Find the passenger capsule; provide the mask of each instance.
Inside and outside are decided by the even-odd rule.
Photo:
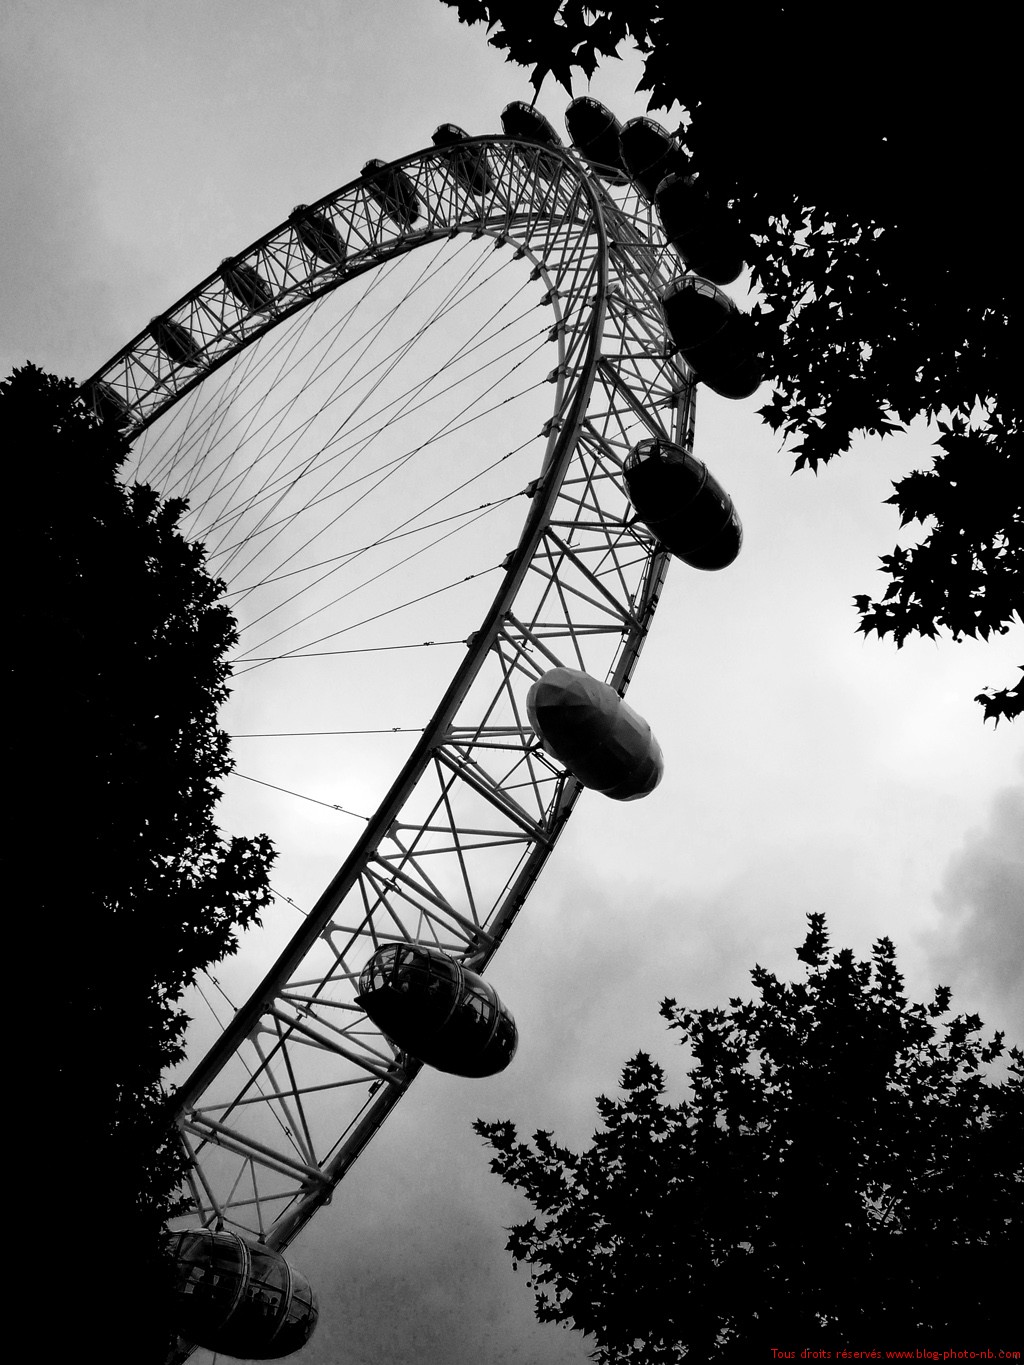
[[[404,229],[410,228],[420,215],[422,207],[412,181],[404,171],[379,159],[371,159],[362,168],[362,174],[367,180],[367,189],[386,215]]]
[[[322,214],[300,203],[290,214],[288,220],[300,241],[309,253],[328,264],[339,266],[345,261],[346,252],[336,227]]]
[[[532,685],[527,698],[527,716],[545,751],[565,766],[585,786],[618,801],[636,800],[652,792],[663,776],[663,755],[648,723],[626,704],[611,686],[586,673],[559,666],[545,674]]]
[[[621,124],[605,106],[595,99],[585,96],[573,100],[568,106],[565,113],[566,126],[576,150],[589,162],[603,179],[615,184],[622,184],[629,177],[622,164],[620,142]]]
[[[524,140],[542,143],[559,149],[563,144],[553,126],[539,111],[522,101],[513,101],[503,110],[501,116],[502,127],[506,136]]]
[[[182,324],[164,317],[158,317],[151,321],[148,331],[151,338],[171,361],[189,367],[198,367],[201,363],[201,349],[187,328]]]
[[[648,198],[653,200],[659,184],[670,173],[686,175],[688,159],[677,141],[656,121],[646,117],[640,117],[628,120],[620,132],[620,146],[622,161],[633,180]]]
[[[692,567],[708,570],[724,569],[736,559],[742,543],[742,527],[732,501],[700,460],[671,442],[649,437],[631,450],[624,463],[624,478],[629,497],[639,517],[666,550]]]
[[[738,311],[731,299],[713,284],[696,276],[688,275],[672,279],[661,296],[667,327],[676,346],[699,380],[723,397],[740,399],[747,397],[757,389],[762,377],[758,358],[754,347],[752,319]]]
[[[356,1000],[370,1018],[397,1047],[440,1071],[468,1077],[484,1077],[499,1073],[510,1063],[516,1051],[518,1036],[514,1019],[490,984],[438,948],[418,944],[392,943],[376,951],[362,972]]]
[[[269,286],[252,265],[243,262],[227,259],[222,262],[219,273],[225,284],[234,297],[247,311],[254,312],[264,311],[270,307],[272,302],[272,294]]]
[[[728,212],[713,204],[697,186],[693,177],[670,174],[658,185],[655,198],[658,211],[667,237],[686,265],[699,275],[719,285],[731,283],[740,275],[749,251],[749,241],[736,225]]]
[[[432,136],[432,144],[444,150],[453,175],[462,187],[477,196],[486,196],[492,192],[493,182],[486,156],[481,147],[456,147],[452,145],[468,138],[469,134],[455,124],[443,124],[438,127]]]
[[[315,1295],[305,1278],[278,1252],[245,1240],[233,1232],[192,1229],[167,1235],[177,1271],[176,1289],[177,1331],[189,1342],[229,1356],[258,1360],[277,1359],[297,1351],[307,1343],[317,1323],[318,1309]]]
[[[93,411],[100,421],[122,430],[131,424],[131,410],[126,400],[113,386],[105,381],[97,380],[91,387]]]

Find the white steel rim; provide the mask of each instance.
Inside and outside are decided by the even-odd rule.
[[[646,637],[667,567],[667,557],[633,515],[619,475],[628,449],[645,435],[692,445],[694,381],[666,343],[658,292],[678,270],[647,202],[631,187],[609,191],[570,153],[506,138],[469,139],[460,148],[486,158],[493,178],[488,194],[475,194],[455,175],[451,149],[429,149],[392,164],[410,178],[424,213],[415,225],[391,221],[363,178],[311,206],[335,226],[346,251],[342,264],[313,258],[286,223],[234,258],[265,281],[272,303],[247,310],[215,273],[164,315],[186,328],[197,349],[183,364],[143,332],[83,387],[99,403],[100,383],[116,396],[134,438],[255,341],[321,296],[415,248],[471,233],[525,260],[545,289],[557,351],[551,412],[537,441],[540,457],[527,516],[497,592],[408,761],[284,952],[172,1100],[190,1160],[191,1221],[236,1230],[276,1248],[286,1247],[331,1194],[419,1071],[419,1062],[393,1048],[353,1001],[359,973],[371,953],[388,941],[426,942],[443,949],[477,972],[485,969],[536,880],[581,791],[575,779],[542,751],[526,720],[525,693],[546,669],[565,664],[604,678],[624,695]]]

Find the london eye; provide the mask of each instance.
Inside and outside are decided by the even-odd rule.
[[[703,214],[675,142],[647,118],[621,126],[596,100],[578,99],[567,110],[571,148],[533,108],[509,105],[499,135],[477,137],[443,124],[428,147],[392,162],[371,161],[344,187],[304,206],[220,267],[153,321],[82,387],[98,415],[127,431],[133,444],[129,477],[189,502],[185,531],[202,543],[240,626],[228,713],[239,772],[225,784],[224,821],[261,819],[282,852],[274,888],[294,929],[260,957],[246,998],[207,1032],[172,1094],[176,1122],[189,1157],[189,1211],[173,1232],[194,1309],[182,1342],[254,1357],[294,1351],[316,1315],[312,1294],[281,1256],[344,1178],[425,1064],[468,1077],[499,1071],[515,1054],[514,1001],[504,1001],[485,975],[585,788],[628,801],[654,789],[663,759],[648,726],[624,701],[673,555],[700,569],[724,568],[740,549],[740,525],[730,500],[692,450],[697,378],[734,397],[758,382],[720,285],[733,277],[727,233]],[[345,831],[306,857],[302,813],[326,809]],[[702,257],[702,231],[722,249]],[[245,1289],[261,1301],[246,1319]]]

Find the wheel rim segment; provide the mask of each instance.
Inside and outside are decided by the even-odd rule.
[[[542,752],[526,719],[525,694],[539,673],[562,664],[597,674],[625,693],[654,613],[668,560],[633,516],[620,479],[621,463],[639,436],[654,436],[692,446],[693,379],[665,342],[658,292],[677,269],[648,203],[629,186],[610,194],[573,154],[504,137],[459,143],[464,156],[485,157],[492,172],[487,194],[474,194],[459,178],[453,148],[431,148],[394,163],[409,178],[422,213],[414,224],[390,221],[367,177],[310,206],[335,226],[345,251],[342,263],[315,258],[287,222],[234,259],[234,293],[222,272],[213,274],[163,316],[188,330],[196,349],[175,359],[144,331],[82,387],[100,411],[115,406],[133,438],[261,335],[326,293],[416,247],[468,232],[525,258],[546,289],[559,353],[541,463],[517,548],[506,561],[503,581],[434,715],[384,800],[283,954],[172,1100],[191,1161],[192,1222],[225,1226],[284,1249],[330,1195],[415,1077],[421,1064],[394,1049],[352,1002],[361,966],[382,943],[404,938],[440,946],[475,971],[484,970],[533,886],[580,793],[579,783]]]

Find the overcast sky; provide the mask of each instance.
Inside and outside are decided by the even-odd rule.
[[[424,1073],[292,1254],[321,1293],[322,1330],[296,1361],[405,1365],[550,1365],[587,1359],[581,1339],[535,1324],[524,1272],[511,1273],[502,1229],[529,1211],[487,1171],[487,1154],[469,1127],[475,1116],[513,1119],[525,1134],[543,1126],[566,1142],[585,1143],[597,1125],[593,1096],[614,1089],[624,1060],[642,1046],[678,1072],[680,1058],[656,1011],[665,994],[699,1006],[745,992],[754,962],[791,975],[808,912],[826,910],[835,943],[864,954],[879,934],[894,938],[912,993],[950,983],[956,1003],[1021,1040],[1024,781],[1021,729],[984,727],[972,697],[985,686],[1010,684],[1023,649],[1020,636],[990,645],[914,642],[902,649],[857,634],[852,595],[878,589],[877,557],[912,539],[884,501],[892,479],[927,459],[929,432],[864,444],[817,476],[800,472],[755,415],[768,390],[738,405],[701,394],[696,447],[738,504],[747,540],[730,571],[704,576],[675,563],[629,701],[650,721],[666,755],[666,779],[651,798],[624,806],[585,795],[541,882],[489,972],[520,1024],[520,1053],[508,1073],[479,1083]],[[146,0],[0,0],[2,284],[1,373],[26,360],[82,379],[227,256],[354,175],[369,157],[394,158],[426,145],[437,124],[452,121],[473,132],[499,131],[502,106],[532,95],[525,77],[437,1],[185,0],[173,6]],[[634,63],[620,63],[597,76],[590,90],[624,119],[646,112]],[[566,97],[550,84],[538,105],[559,128]]]

